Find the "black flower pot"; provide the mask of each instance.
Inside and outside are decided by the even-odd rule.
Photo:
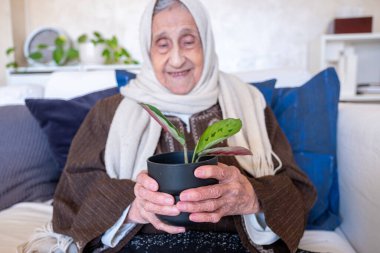
[[[170,153],[165,153],[152,156],[147,161],[149,176],[156,180],[159,186],[159,191],[173,195],[176,201],[179,201],[179,196],[181,192],[187,189],[215,184],[219,181],[215,179],[199,179],[194,176],[194,172],[197,167],[204,165],[217,165],[217,157],[202,157],[198,163],[184,163],[184,152],[172,152]],[[177,216],[170,216],[158,215],[159,218],[166,223],[179,226],[184,226],[194,224],[189,219],[189,213],[181,213]],[[188,152],[189,161],[191,161],[193,151]]]

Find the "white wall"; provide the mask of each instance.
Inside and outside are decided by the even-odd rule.
[[[361,8],[364,14],[374,16],[374,32],[380,32],[380,0],[285,0],[202,0],[208,9],[212,19],[221,68],[228,71],[282,67],[307,68],[307,52],[309,43],[322,34],[326,32],[328,25],[338,11],[345,7]],[[28,33],[41,26],[56,26],[64,28],[72,38],[76,39],[80,34],[96,30],[106,35],[116,34],[124,45],[129,49],[136,58],[140,58],[138,38],[138,26],[140,16],[148,0],[24,0],[26,11],[26,29]]]

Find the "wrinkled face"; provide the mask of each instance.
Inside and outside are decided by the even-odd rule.
[[[155,74],[159,82],[174,94],[186,94],[190,92],[200,80],[203,68],[203,63],[204,59],[201,39],[195,22],[189,11],[185,8],[176,4],[154,15],[152,23],[152,37],[150,55]]]

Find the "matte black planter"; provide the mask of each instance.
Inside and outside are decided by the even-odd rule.
[[[152,156],[147,160],[148,168],[148,174],[158,182],[159,186],[159,191],[171,194],[175,197],[176,202],[179,201],[179,195],[183,190],[215,184],[219,181],[215,179],[199,179],[194,176],[194,172],[197,167],[204,165],[217,165],[217,157],[202,157],[199,162],[184,164],[184,152],[172,152],[170,153],[165,153]],[[173,225],[184,226],[194,224],[189,219],[189,213],[182,213],[177,216],[170,216],[158,215],[159,218],[169,224]],[[191,161],[192,155],[193,152],[188,152],[189,161]]]

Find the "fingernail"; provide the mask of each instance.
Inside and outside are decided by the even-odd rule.
[[[185,232],[185,228],[181,227],[177,229],[177,232],[180,233],[184,233]]]
[[[165,201],[166,204],[173,204],[173,200],[170,198],[166,198]]]
[[[201,177],[205,176],[205,172],[206,171],[199,169],[195,171],[195,176],[197,177]]]

